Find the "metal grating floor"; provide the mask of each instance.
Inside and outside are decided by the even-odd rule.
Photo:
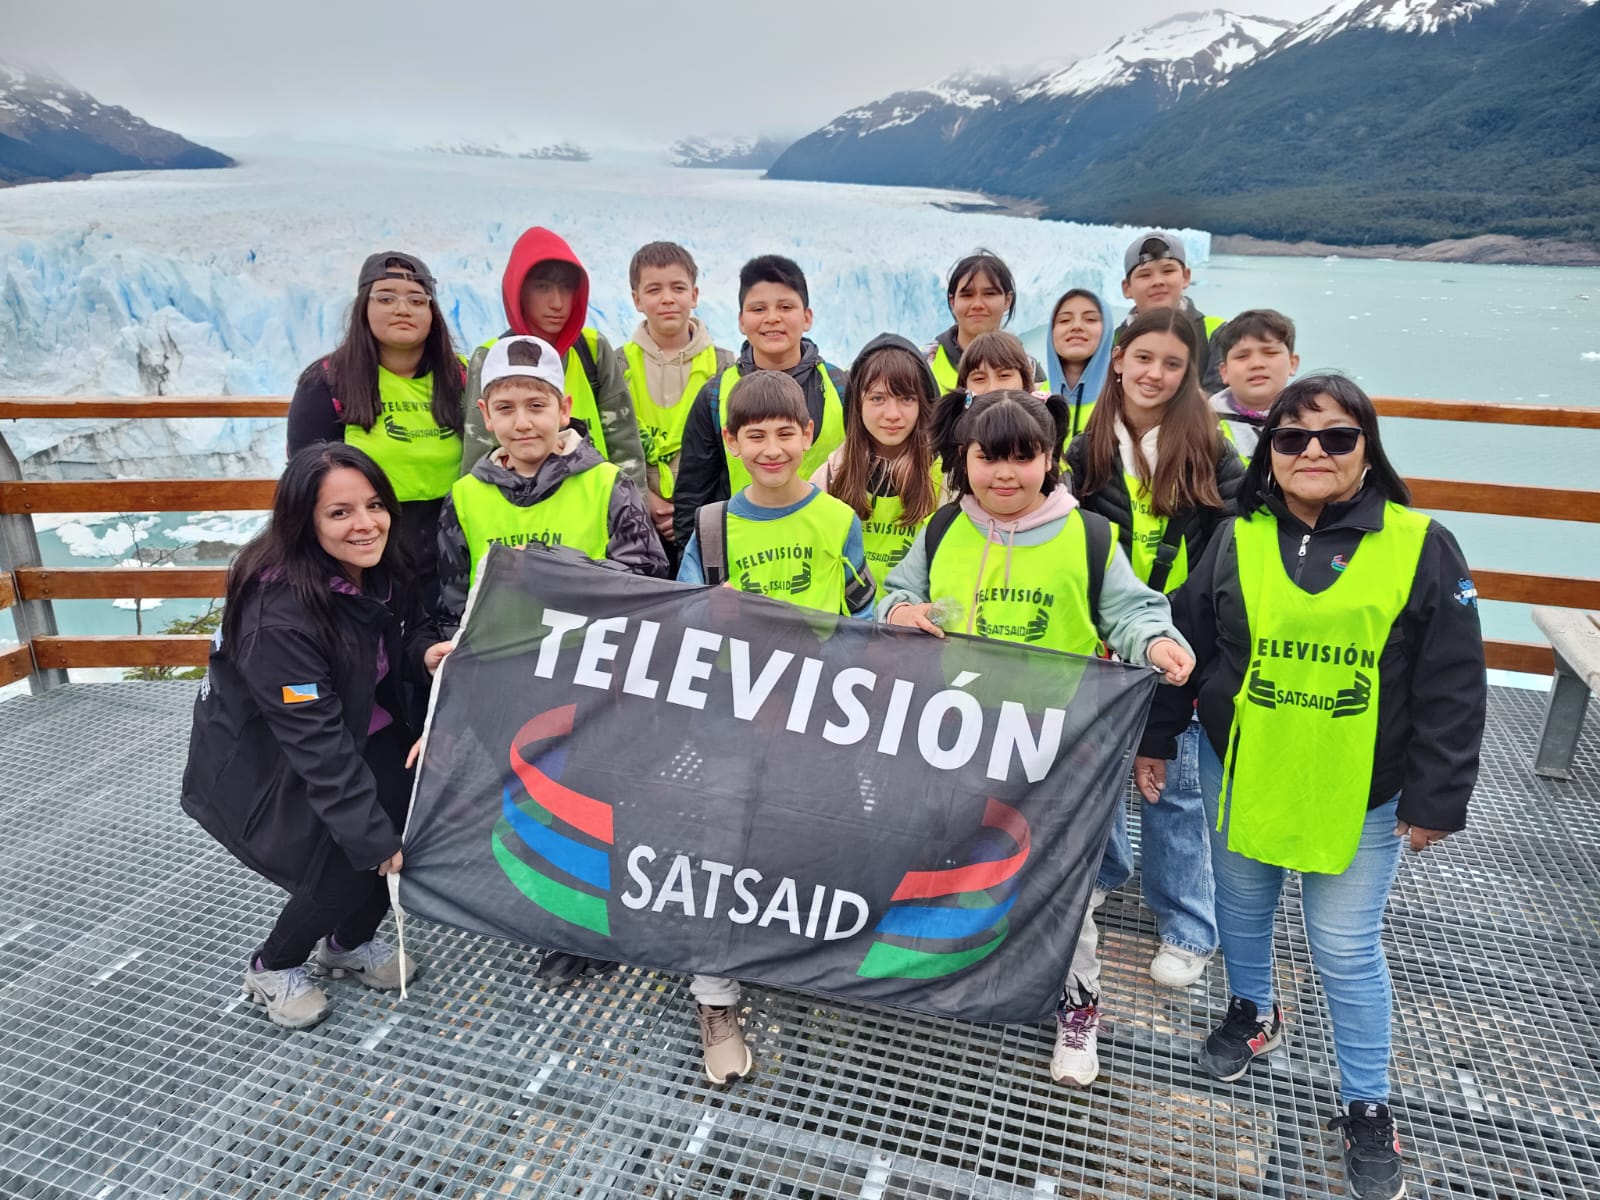
[[[629,969],[556,994],[529,988],[530,953],[510,945],[418,926],[414,946],[429,970],[407,1003],[336,982],[334,1016],[312,1032],[283,1033],[236,997],[241,958],[273,918],[282,895],[234,864],[181,814],[176,801],[194,684],[85,684],[0,704],[0,1197],[786,1197],[941,1198],[1325,1196],[1343,1194],[1335,1138],[1320,1127],[1333,1110],[1332,1045],[1292,892],[1278,936],[1280,993],[1291,1016],[1289,1048],[1236,1084],[1215,1084],[1190,1065],[1194,1048],[1226,1001],[1220,966],[1187,994],[1159,990],[1144,974],[1154,927],[1130,885],[1105,908],[1108,1014],[1101,1081],[1076,1095],[1050,1083],[1051,1028],[970,1026],[747,987],[745,1014],[759,1072],[727,1093],[699,1083],[697,1034],[682,980]],[[1402,867],[1388,929],[1397,997],[1396,1096],[1414,1197],[1600,1197],[1600,734],[1592,717],[1572,784],[1537,782],[1526,765],[1544,698],[1496,688],[1474,829]]]

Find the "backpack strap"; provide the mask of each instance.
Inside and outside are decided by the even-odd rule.
[[[1080,513],[1084,522],[1088,578],[1088,597],[1091,621],[1097,631],[1100,626],[1100,596],[1107,566],[1114,551],[1114,536],[1111,524],[1103,516],[1080,509]]]
[[[590,341],[590,330],[584,329],[574,343],[574,349],[576,350],[592,393],[598,398],[599,393],[598,370],[595,354],[596,344]]]
[[[961,514],[960,503],[952,502],[939,507],[929,520],[925,531],[925,543],[926,559],[930,567],[940,543],[954,522]]]
[[[1198,523],[1199,510],[1190,510],[1181,516],[1169,519],[1156,550],[1155,558],[1147,584],[1154,591],[1165,594],[1167,581],[1177,556],[1178,550]]]
[[[342,422],[344,418],[344,411],[342,403],[335,393],[335,382],[331,364],[331,358],[324,358],[321,363],[322,374],[325,382],[329,389],[331,404],[336,420]]]
[[[695,518],[697,541],[705,580],[709,585],[719,586],[729,580],[729,567],[727,537],[727,501],[703,505],[697,510]]]

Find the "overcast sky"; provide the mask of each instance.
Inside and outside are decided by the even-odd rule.
[[[676,4],[588,0],[556,5],[547,0],[255,0],[249,4],[206,0],[0,0],[1,56],[51,68],[70,82],[157,124],[199,138],[296,132],[320,138],[415,144],[444,137],[545,142],[568,138],[597,145],[661,145],[688,134],[802,134],[854,105],[967,68],[1008,68],[1093,54],[1124,34],[1203,5],[1195,0],[808,0],[691,0]],[[1259,0],[1237,10],[1300,21],[1332,0]]]

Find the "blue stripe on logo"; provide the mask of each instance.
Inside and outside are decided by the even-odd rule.
[[[922,939],[955,939],[968,937],[990,928],[1009,912],[1017,900],[1014,893],[1001,904],[979,908],[932,906],[897,906],[887,911],[876,928],[876,932]]]
[[[610,862],[607,852],[586,846],[556,832],[525,812],[514,803],[510,789],[502,787],[503,814],[508,824],[530,848],[548,862],[576,878],[598,889],[610,891]]]

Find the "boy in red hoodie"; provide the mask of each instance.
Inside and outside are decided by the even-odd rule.
[[[537,226],[526,230],[514,244],[502,281],[502,298],[509,327],[500,337],[533,335],[544,339],[562,353],[568,391],[572,401],[571,416],[598,451],[642,490],[647,487],[643,450],[629,388],[610,343],[594,328],[585,326],[590,286],[588,274],[567,242],[553,231]],[[475,408],[482,365],[488,349],[499,338],[490,338],[477,349],[469,364],[463,463],[463,474],[496,445]]]

